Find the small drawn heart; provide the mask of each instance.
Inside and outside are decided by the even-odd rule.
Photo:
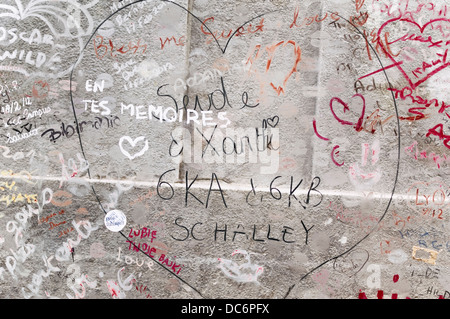
[[[119,146],[122,153],[131,160],[132,160],[137,157],[141,156],[147,151],[149,147],[148,142],[145,138],[145,136],[141,136],[133,140],[131,137],[127,136],[122,136],[119,142]],[[131,144],[132,148],[134,148],[139,142],[145,140],[145,142],[144,147],[138,152],[133,155],[132,155],[127,151],[124,149],[122,145],[125,141]]]
[[[340,272],[349,275],[347,276],[352,276],[359,272],[363,268],[367,262],[369,258],[369,254],[366,250],[362,249],[355,249],[349,253],[336,258],[334,262],[333,267]]]
[[[342,117],[347,111],[350,111],[349,105],[339,98],[335,97],[330,100],[330,108],[332,113],[336,120],[342,124],[343,125],[349,125],[353,126],[358,132],[360,130],[364,120],[365,110],[365,98],[360,94],[356,94],[351,97],[353,98],[357,96],[361,98],[363,103],[362,108],[361,115],[356,123],[341,119],[336,113],[334,107],[334,103],[336,102],[343,106],[343,110],[340,112]]]

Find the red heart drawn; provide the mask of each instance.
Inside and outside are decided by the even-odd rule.
[[[437,30],[440,28],[433,26],[433,24],[442,23],[450,23],[450,19],[443,18],[435,19],[429,21],[423,25],[420,25],[416,22],[408,18],[402,18],[400,17],[389,20],[382,25],[378,32],[378,44],[383,51],[392,61],[407,81],[411,89],[413,90],[420,85],[450,65],[450,61],[447,61],[447,57],[448,49],[445,48],[450,41],[445,41],[440,39],[436,40],[430,35],[423,33],[427,30]],[[437,48],[441,50],[440,52],[436,52],[436,57],[428,61],[422,61],[422,63],[411,68],[411,61],[405,58],[405,61],[398,61],[398,57],[400,53],[394,54],[390,48],[391,45],[400,41],[403,42],[412,42],[427,45],[427,48]],[[406,23],[414,28],[418,29],[419,33],[406,34],[391,42],[387,40],[387,36],[385,36],[387,42],[382,44],[382,32],[386,35],[390,33],[384,30],[395,22]],[[397,25],[395,29],[399,29]]]
[[[355,130],[358,131],[360,130],[364,120],[365,110],[365,98],[360,94],[356,94],[351,97],[353,98],[357,96],[361,98],[363,103],[361,114],[361,115],[356,123],[341,119],[336,113],[334,110],[334,102],[337,102],[344,106],[343,113],[345,113],[350,110],[349,105],[339,98],[335,97],[330,100],[330,109],[332,113],[336,120],[337,120],[343,125],[349,125],[354,126]]]

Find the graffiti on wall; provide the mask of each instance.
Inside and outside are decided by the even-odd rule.
[[[93,0],[9,0],[0,5],[0,117],[2,128],[0,183],[0,298],[40,298],[99,299],[231,298],[444,299],[449,297],[447,218],[450,192],[446,182],[450,143],[450,103],[446,94],[449,38],[447,5],[420,0],[296,1],[208,1],[128,0],[104,2]]]

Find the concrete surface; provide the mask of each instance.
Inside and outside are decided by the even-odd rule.
[[[168,299],[235,298],[353,299],[362,298],[434,299],[450,297],[448,217],[449,210],[450,108],[447,104],[450,1],[335,1],[204,1],[132,1],[64,0],[42,1],[4,0],[0,5],[0,52],[2,131],[0,185],[0,298]]]

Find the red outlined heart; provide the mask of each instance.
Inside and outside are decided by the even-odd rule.
[[[343,125],[349,125],[354,127],[356,131],[360,131],[361,128],[364,120],[365,110],[366,105],[365,104],[365,98],[360,94],[356,94],[351,97],[353,98],[357,96],[361,98],[363,103],[361,112],[361,116],[359,118],[356,123],[345,120],[338,116],[335,111],[334,106],[336,102],[343,106],[343,110],[342,113],[347,113],[345,112],[350,111],[350,106],[346,103],[341,99],[337,97],[333,97],[330,101],[330,109],[333,115],[337,121]]]
[[[356,0],[355,3],[355,8],[358,13],[364,4],[365,0]]]
[[[264,51],[261,47],[261,45],[256,45],[254,49],[255,55],[254,57],[250,56],[246,63],[246,64],[250,64],[250,68],[267,52],[267,56],[264,75],[268,75],[270,71],[271,66],[277,51],[279,51],[289,45],[289,49],[293,46],[294,63],[288,66],[288,69],[284,73],[282,83],[275,84],[273,80],[268,80],[270,87],[277,92],[278,96],[279,95],[284,92],[287,82],[292,75],[296,72],[302,56],[302,51],[299,45],[293,40],[287,41],[280,41],[275,43],[271,45],[266,46]],[[269,78],[272,79],[274,76],[269,74]]]
[[[363,101],[363,108],[361,117],[354,123],[351,118],[347,120],[347,116],[344,116],[338,112],[333,112],[337,110],[337,102],[344,106],[346,105],[341,99],[342,103],[336,99],[331,106],[332,112],[335,113],[335,118],[344,125],[351,125],[355,128],[361,128],[364,116],[365,108],[365,104],[364,97],[358,94],[357,94],[352,97],[359,96]],[[325,264],[343,255],[342,253],[336,256],[333,253],[330,258],[324,261],[322,260],[318,260],[318,265],[306,273],[303,277],[299,279],[301,281],[312,272],[321,267]],[[73,114],[76,123],[78,121],[73,96],[72,89],[70,92],[70,96]],[[138,0],[134,2],[126,5],[106,19],[97,27],[98,28],[115,14],[134,4],[142,1],[143,0]],[[177,275],[178,274],[171,273],[171,275],[175,276],[184,283],[188,285],[192,289],[202,296],[202,293],[185,281],[182,277]],[[72,70],[70,78],[71,85],[73,80],[72,80],[75,68],[82,59],[82,55],[81,53],[75,64],[73,64]],[[358,239],[357,237],[355,245],[349,248],[344,248],[346,254],[350,251],[368,236]],[[237,266],[239,270],[243,270],[247,271],[250,269],[248,264],[236,264],[231,265]],[[127,142],[133,147],[142,140],[128,140],[124,138],[123,142]],[[391,199],[395,191],[395,186],[397,181],[398,171],[398,163],[397,166],[394,183],[391,195]],[[80,149],[83,150],[83,141],[80,132],[76,132],[79,134]],[[383,219],[390,205],[391,201],[389,201],[384,214],[380,217],[380,221]],[[95,35],[95,31],[86,43],[82,53],[83,53],[91,39]],[[258,269],[254,272],[255,276],[253,278],[260,274],[263,269],[261,268],[258,273]],[[96,197],[105,214],[106,212],[103,208],[100,198]],[[223,48],[217,43],[222,52],[224,54],[227,47]],[[295,285],[295,282],[294,285],[290,287],[288,292],[285,296],[286,298]],[[169,2],[179,7],[181,6],[171,1],[161,0],[162,1]],[[132,155],[128,153],[129,157],[136,157],[140,152],[139,153]],[[398,142],[400,145],[400,134],[397,135]],[[188,14],[193,15],[187,9],[183,8]],[[122,233],[120,234],[125,238],[128,238]],[[348,110],[353,109],[347,105]],[[166,270],[170,272],[170,269],[167,269],[160,265]],[[400,132],[400,128],[398,125],[398,132]],[[393,100],[396,110],[395,100]],[[194,17],[201,22],[195,15]],[[227,43],[231,40],[231,36]],[[258,16],[253,19],[259,18]],[[306,228],[305,225],[302,226]],[[340,116],[336,115],[340,114]]]
[[[404,77],[408,83],[410,88],[413,90],[420,85],[450,65],[450,61],[447,61],[447,54],[448,50],[444,47],[449,43],[442,40],[435,41],[431,36],[424,36],[424,32],[428,27],[433,28],[433,23],[450,23],[450,19],[442,18],[430,20],[430,21],[422,25],[407,18],[398,17],[387,21],[380,27],[377,35],[378,37],[377,43],[383,51],[391,60]],[[422,65],[412,71],[411,72],[414,77],[408,74],[404,66],[408,64],[409,61],[397,61],[396,56],[389,48],[392,44],[399,42],[415,42],[422,43],[428,47],[426,48],[439,48],[443,51],[436,53],[436,58],[429,61],[423,61]],[[414,28],[418,29],[420,34],[413,33],[404,35],[401,37],[391,42],[382,43],[382,33],[387,34],[389,33],[385,30],[389,25],[395,22],[403,22],[409,24]]]

